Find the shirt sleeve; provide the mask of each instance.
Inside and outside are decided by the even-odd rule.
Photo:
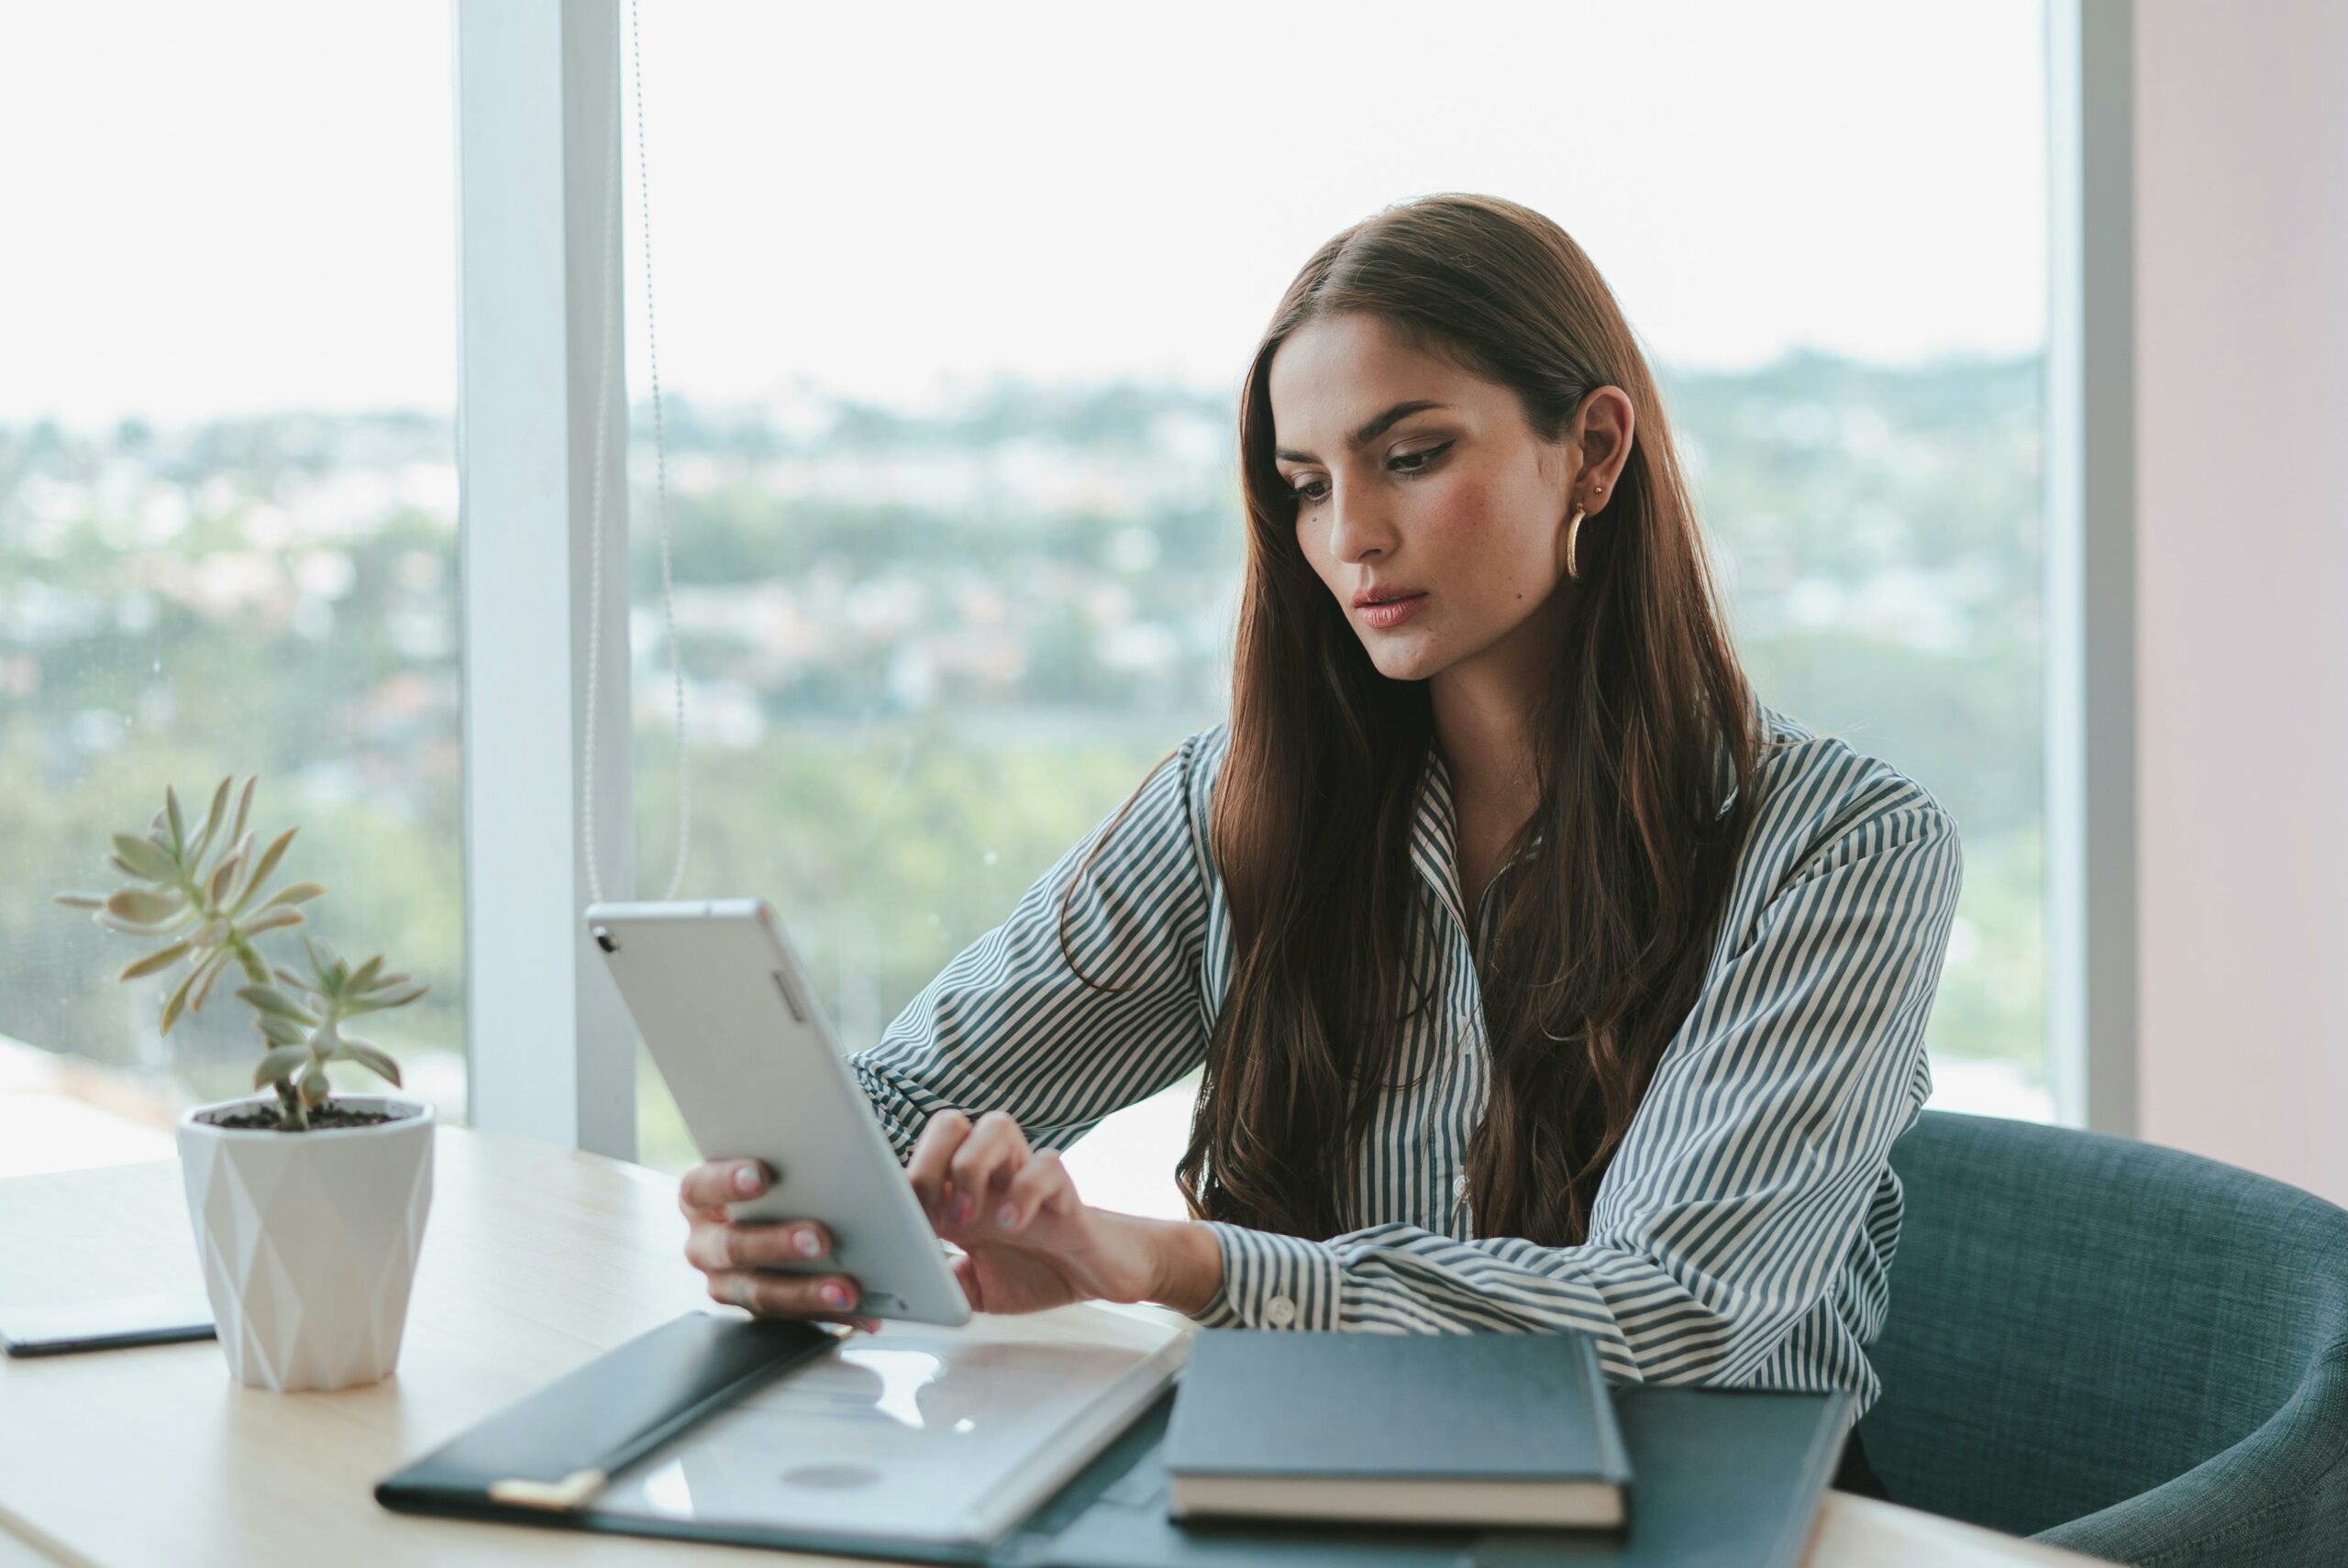
[[[1897,1136],[1913,1121],[1925,1077],[1922,1040],[1963,875],[1955,823],[1917,784],[1895,774],[1855,788],[1758,912],[1736,952],[1716,965],[1667,1052],[1599,1192],[1586,1244],[1549,1248],[1518,1237],[1461,1241],[1413,1225],[1389,1222],[1317,1242],[1215,1222],[1225,1275],[1219,1292],[1191,1318],[1206,1325],[1385,1331],[1581,1331],[1595,1336],[1608,1375],[1626,1381],[1743,1383],[1825,1297],[1856,1238]]]
[[[910,1001],[874,1046],[846,1058],[880,1117],[900,1164],[908,1161],[927,1118],[948,1106],[973,1117],[996,1109],[1013,1115],[1034,1147],[1066,1149],[1111,1113],[1157,1092],[1202,1063],[1209,1035],[1200,976],[1210,906],[1202,837],[1203,760],[1214,730],[1192,735],[1146,780],[1120,823],[1113,812],[1053,865],[1022,897],[1006,921],[969,945]],[[1063,954],[1058,933],[1062,894],[1103,834],[1110,834],[1068,906],[1067,953],[1106,992],[1086,985]]]

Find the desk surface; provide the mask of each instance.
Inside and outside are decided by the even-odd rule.
[[[0,1363],[0,1568],[310,1564],[567,1562],[605,1566],[849,1562],[717,1546],[478,1524],[391,1513],[372,1501],[373,1482],[542,1384],[685,1310],[715,1309],[681,1251],[684,1230],[672,1179],[632,1165],[525,1140],[441,1127],[434,1196],[398,1369],[380,1385],[332,1393],[276,1394],[235,1386],[213,1341]],[[57,1303],[202,1286],[175,1161],[0,1180],[0,1301]],[[2083,1564],[2090,1560],[1866,1499],[1830,1493],[1807,1561],[1810,1566]],[[1048,1338],[1093,1307],[989,1322]]]

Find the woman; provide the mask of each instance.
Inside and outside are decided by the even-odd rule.
[[[1445,194],[1391,208],[1330,240],[1290,286],[1244,384],[1239,427],[1250,540],[1229,722],[1192,735],[852,1061],[977,1309],[1020,1313],[1082,1298],[1160,1301],[1213,1326],[1396,1331],[1582,1330],[1614,1378],[1853,1391],[1863,1412],[1878,1387],[1864,1350],[1882,1325],[1903,1197],[1887,1154],[1930,1089],[1922,1039],[1962,876],[1955,823],[1912,779],[1759,704],[1730,647],[1655,382],[1611,293],[1581,249],[1552,222],[1510,201]],[[848,1318],[855,1281],[755,1272],[829,1250],[818,1224],[729,1225],[723,1203],[762,1189],[756,1163],[725,1161],[686,1176],[687,1252],[716,1297],[763,1314]],[[1117,1110],[1203,1067],[1191,1136],[1176,1172],[1193,1220],[1159,1221],[1087,1207],[1055,1153]],[[1869,1486],[1855,1441],[1844,1481]]]

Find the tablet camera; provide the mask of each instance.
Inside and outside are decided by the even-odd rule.
[[[607,929],[599,925],[593,928],[593,934],[599,946],[607,954],[615,953],[618,949],[618,944]]]

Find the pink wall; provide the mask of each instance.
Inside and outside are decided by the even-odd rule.
[[[2269,1174],[2348,1204],[2348,7],[2318,0],[2263,2],[2254,16],[2220,0],[2168,0],[2136,7],[2137,391],[2141,1136]]]

